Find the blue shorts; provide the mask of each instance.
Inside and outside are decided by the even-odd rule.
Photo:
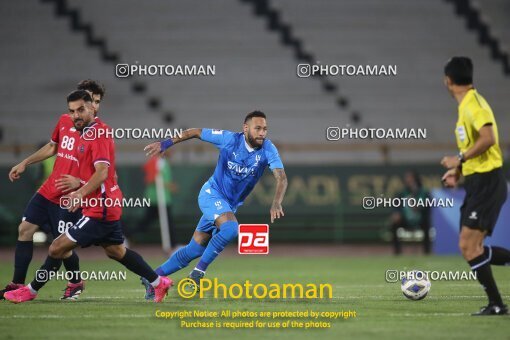
[[[122,226],[120,220],[116,221],[103,221],[84,216],[82,216],[77,223],[66,231],[66,236],[72,241],[84,248],[93,245],[110,245],[123,244],[124,238],[122,231]]]
[[[232,207],[222,195],[216,190],[212,188],[209,182],[206,182],[202,187],[198,197],[198,204],[203,214],[197,226],[196,230],[210,234],[214,234],[218,230],[214,223],[215,220],[221,215],[228,212],[236,213],[237,207]]]
[[[65,232],[70,227],[74,225],[78,221],[81,216],[81,211],[79,211],[72,213],[47,199],[39,193],[35,193],[29,202],[23,214],[23,220],[36,225],[43,231],[47,233],[51,233],[54,238]]]

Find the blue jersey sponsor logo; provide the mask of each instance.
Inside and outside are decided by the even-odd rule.
[[[258,162],[256,163],[251,167],[244,166],[231,161],[227,161],[227,166],[229,170],[231,170],[232,174],[237,176],[241,176],[246,175],[255,176],[255,171],[258,164]]]

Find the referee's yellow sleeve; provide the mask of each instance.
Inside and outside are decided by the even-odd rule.
[[[493,124],[493,118],[490,112],[484,109],[480,109],[480,110],[475,111],[472,117],[472,124],[476,131],[478,131],[485,125],[489,124]]]

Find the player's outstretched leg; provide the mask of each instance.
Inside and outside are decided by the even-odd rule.
[[[198,285],[200,280],[204,276],[208,266],[210,265],[229,243],[237,237],[238,233],[238,221],[229,219],[219,225],[219,232],[212,237],[195,269],[190,273],[189,277]]]
[[[209,234],[198,231],[197,230],[187,246],[181,248],[172,255],[168,260],[158,267],[155,271],[159,276],[167,276],[179,270],[188,266],[191,261],[201,256],[206,248],[206,247],[200,244],[207,244],[211,236]],[[145,297],[146,300],[154,300],[154,289],[148,280],[142,277],[140,278],[146,290]],[[204,234],[204,237],[202,238],[200,234]],[[199,242],[195,241],[198,237]]]
[[[187,246],[181,248],[177,251],[165,262],[161,265],[155,270],[158,274],[162,276],[166,276],[171,274],[179,270],[188,266],[191,261],[201,256],[202,256],[211,237],[209,234],[199,231],[195,231],[195,233]]]
[[[79,262],[79,258],[75,251],[73,250],[70,255],[62,261],[65,268],[68,273],[72,273],[71,278],[68,283],[64,291],[64,294],[61,298],[61,300],[77,300],[85,288],[84,283],[81,278],[80,271]]]
[[[14,272],[12,282],[6,285],[4,289],[0,290],[0,300],[4,299],[4,294],[9,291],[23,287],[25,282],[27,271],[33,256],[33,234],[40,228],[36,225],[23,220],[18,228],[18,239],[16,244],[14,260]]]
[[[503,302],[492,273],[490,262],[490,258],[485,254],[483,244],[485,233],[480,230],[473,229],[463,226],[461,230],[459,244],[462,254],[469,264],[473,272],[475,272],[478,280],[484,289],[488,297],[489,302],[487,306],[484,307],[478,312],[471,315],[475,316],[500,315],[504,315],[508,313],[508,308]]]
[[[505,248],[494,246],[484,246],[484,253],[490,261],[491,266],[492,265],[505,266],[510,266],[510,250],[509,250]]]
[[[203,254],[212,235],[196,230],[188,245],[179,249],[165,262],[154,270],[159,276],[167,276],[174,273],[183,268],[187,267],[191,261],[199,257]],[[142,277],[140,279],[146,290],[145,297],[146,300],[154,300],[154,289],[148,280]]]
[[[125,247],[122,245],[103,245],[107,256],[115,260],[124,265],[127,269],[148,280],[154,289],[154,302],[161,302],[167,294],[169,288],[173,285],[173,281],[166,277],[157,275],[139,254]]]

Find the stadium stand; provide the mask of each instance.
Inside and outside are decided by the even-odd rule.
[[[375,0],[356,1],[352,0],[338,1],[321,0],[312,2],[304,0],[291,1],[273,0],[273,6],[281,11],[284,20],[291,25],[309,48],[315,52],[322,64],[397,64],[399,76],[391,78],[335,77],[340,87],[360,110],[367,125],[380,127],[404,126],[427,127],[430,140],[451,142],[451,132],[456,120],[454,105],[442,85],[442,69],[448,58],[454,55],[469,55],[474,59],[476,84],[492,105],[502,125],[510,123],[505,113],[510,107],[507,94],[510,88],[510,80],[502,74],[500,66],[491,61],[489,54],[477,44],[476,39],[464,26],[460,18],[454,17],[452,5],[441,1],[428,2],[395,0],[383,3]],[[451,25],[451,21],[458,21],[458,25]],[[406,120],[401,118],[405,112]]]
[[[86,44],[86,35],[71,29],[70,18],[55,15],[52,1],[29,0],[4,6],[5,22],[0,38],[5,48],[1,68],[6,84],[13,84],[2,93],[0,125],[4,131],[2,163],[11,164],[20,157],[7,151],[14,144],[35,144],[47,139],[55,120],[46,118],[49,112],[57,114],[65,109],[63,97],[82,77],[100,79],[107,87],[107,96],[101,110],[106,121],[115,127],[168,127],[163,113],[174,112],[172,127],[210,126],[237,130],[244,114],[253,109],[261,109],[270,115],[271,139],[286,145],[282,150],[287,161],[296,163],[332,161],[381,162],[386,148],[348,148],[351,141],[325,143],[326,126],[343,126],[351,122],[351,112],[341,108],[316,79],[298,79],[295,67],[298,63],[294,55],[244,1],[223,0],[205,4],[196,0],[184,2],[157,0],[141,4],[134,0],[118,2],[63,0],[69,8],[76,9],[85,23],[118,54],[119,62],[147,64],[208,64],[217,66],[215,77],[150,77],[143,80],[157,110],[150,110],[145,97],[133,92],[133,79],[115,78],[113,64],[104,61],[100,50]],[[452,132],[456,117],[455,105],[442,86],[442,68],[448,57],[459,54],[472,55],[476,66],[476,84],[492,105],[502,127],[508,125],[508,93],[510,81],[477,43],[475,36],[466,29],[448,2],[391,1],[392,7],[374,0],[356,1],[352,0],[338,1],[273,0],[269,2],[304,45],[323,64],[397,64],[398,77],[329,77],[361,117],[359,127],[424,127],[428,129],[428,143],[453,143]],[[392,161],[428,161],[446,153],[433,147],[416,152],[407,145],[399,151],[392,152]],[[137,143],[119,140],[120,163],[140,163],[144,158]],[[178,152],[175,161],[212,162],[216,155],[194,153],[185,157]],[[38,130],[26,135],[23,127],[35,117],[42,117]],[[19,30],[19,16],[27,17],[24,30]],[[98,61],[93,63],[80,63],[81,56]],[[33,54],[40,56],[34,64]]]
[[[500,0],[485,0],[483,1],[472,1],[472,5],[480,12],[482,20],[490,27],[491,35],[500,42],[501,53],[506,57],[507,63],[510,57],[510,22],[508,18],[510,15],[510,4],[508,1]],[[508,65],[508,72],[510,75],[510,65]]]
[[[98,52],[85,46],[82,36],[73,33],[68,27],[68,22],[63,19],[56,19],[50,6],[38,1],[32,0],[9,4],[1,3],[0,7],[5,17],[0,36],[3,46],[3,59],[0,66],[4,84],[1,94],[0,114],[0,123],[4,128],[4,135],[3,145],[15,144],[24,145],[47,141],[60,114],[66,111],[65,95],[74,89],[79,80],[89,78],[98,79],[105,84],[107,91],[104,103],[101,109],[106,121],[113,126],[121,123],[125,126],[151,127],[161,125],[161,117],[147,114],[144,103],[130,92],[128,83],[119,81],[110,66],[102,62],[83,63],[83,58],[99,60]],[[20,158],[6,151],[2,156],[3,164],[12,164]],[[20,17],[31,18],[21,22]],[[34,129],[34,122],[37,122],[37,129]],[[140,114],[144,114],[144,119],[140,119]]]
[[[468,0],[444,0],[452,3],[455,9],[455,13],[464,20],[467,29],[474,32],[480,45],[487,48],[490,52],[491,58],[496,62],[501,64],[503,72],[506,76],[510,76],[510,61],[508,53],[504,49],[500,40],[497,35],[498,31],[498,22],[495,26],[491,24],[491,19],[486,18],[480,9],[480,6],[476,2]],[[504,5],[498,9],[503,13],[508,10]],[[488,7],[494,10],[494,7],[490,6]],[[497,19],[500,16],[496,15]],[[496,30],[496,36],[494,33]]]

